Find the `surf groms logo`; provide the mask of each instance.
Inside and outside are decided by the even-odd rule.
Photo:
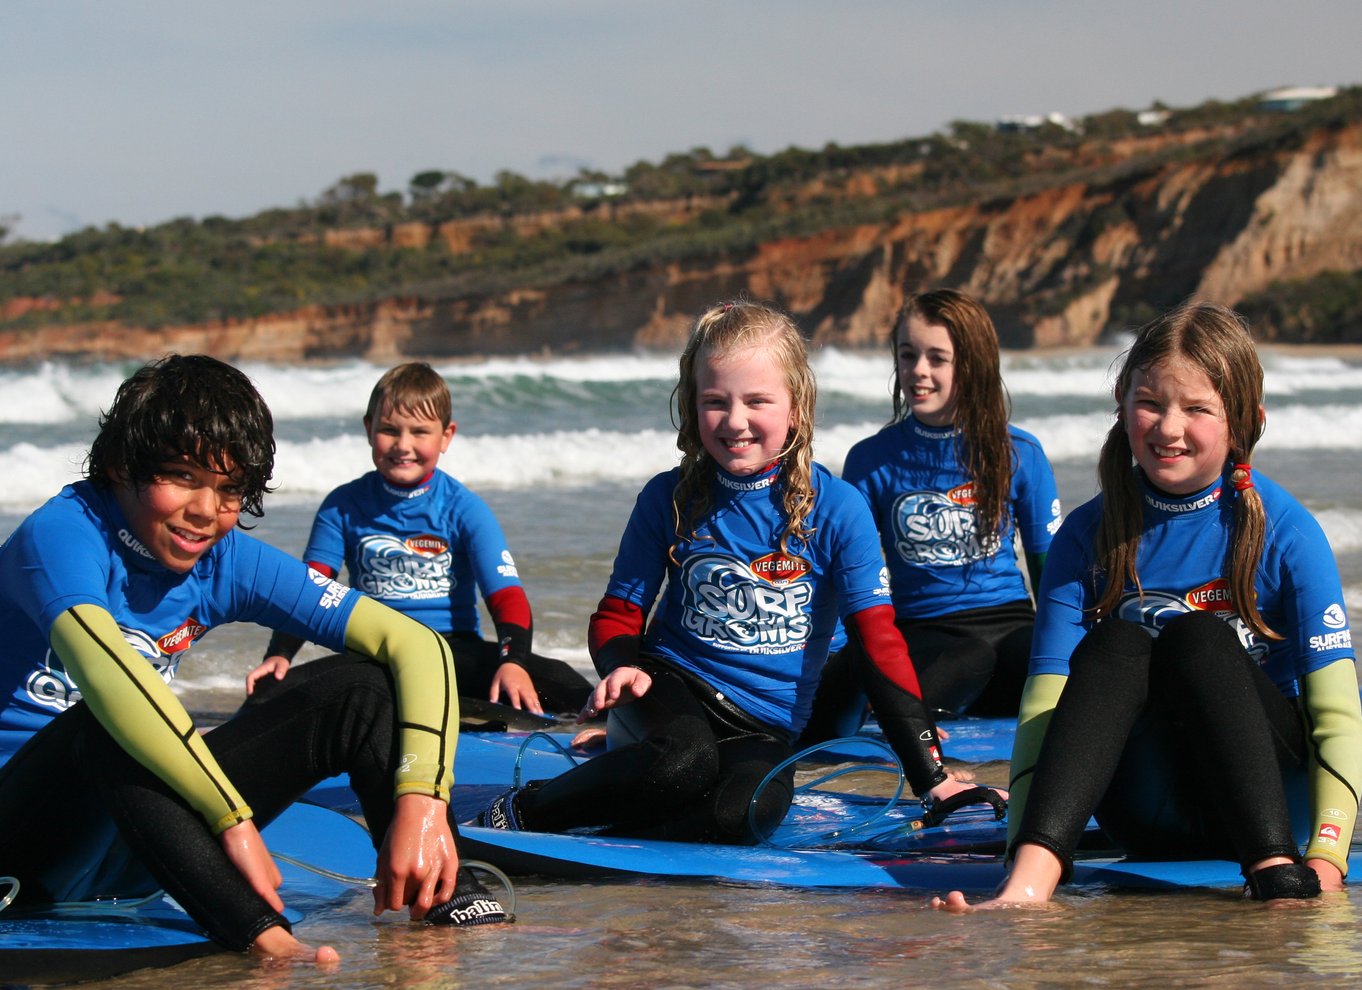
[[[356,551],[357,565],[356,588],[378,599],[424,599],[446,597],[452,587],[452,556],[447,541],[436,535],[421,534],[403,538],[387,534],[373,534],[360,540]]]
[[[119,629],[128,645],[149,662],[165,683],[171,683],[175,676],[181,656],[206,629],[191,617],[174,630],[159,637],[121,624]],[[30,672],[25,683],[25,693],[35,705],[61,712],[80,701],[82,696],[57,654],[49,648],[41,665]],[[162,642],[169,642],[173,648],[163,651]]]
[[[1167,623],[1179,616],[1194,611],[1208,611],[1224,621],[1234,630],[1242,646],[1258,664],[1265,663],[1268,653],[1268,644],[1259,641],[1234,609],[1227,578],[1216,578],[1180,595],[1159,591],[1145,591],[1142,596],[1137,593],[1129,593],[1123,596],[1115,612],[1117,617],[1138,624],[1152,636],[1157,637]]]
[[[985,540],[979,539],[973,507],[975,501],[973,483],[969,482],[944,493],[932,491],[908,492],[898,497],[893,506],[894,550],[905,563],[922,566],[961,566],[990,557],[998,552],[1001,542],[996,534]]]
[[[812,567],[805,559],[778,552],[748,563],[723,554],[699,554],[688,559],[681,571],[684,628],[706,643],[722,648],[759,652],[784,653],[803,649],[810,633],[810,617],[805,610],[812,597],[812,588],[805,578]]]

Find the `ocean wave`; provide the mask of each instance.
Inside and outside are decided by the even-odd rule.
[[[663,408],[677,375],[676,356],[652,351],[573,358],[497,358],[471,362],[438,362],[433,365],[449,383],[455,399],[456,420],[466,410],[515,406],[553,410],[579,404],[609,408],[623,401],[656,402]],[[91,430],[132,365],[117,363],[81,365],[53,361],[29,368],[0,370],[0,424],[72,424],[72,429]],[[338,419],[358,420],[364,410],[372,387],[388,366],[356,360],[332,364],[288,366],[244,362],[240,368],[256,383],[278,422]],[[1108,403],[1117,350],[1101,348],[1059,355],[1009,352],[1002,359],[1003,379],[1014,398],[1086,398]],[[1264,356],[1269,407],[1273,396],[1314,395],[1326,400],[1331,393],[1342,393],[1337,400],[1349,403],[1362,395],[1362,362],[1268,352]],[[847,397],[887,407],[892,366],[887,350],[857,351],[819,347],[810,356],[823,395]]]
[[[443,468],[475,488],[572,487],[607,481],[641,481],[676,464],[675,434],[669,429],[614,430],[594,428],[499,434],[459,432],[441,463]],[[319,496],[372,468],[368,444],[356,422],[310,438],[278,441],[275,480],[281,496]],[[0,506],[32,508],[80,476],[88,442],[40,445],[22,440],[0,451]],[[1362,448],[1362,407],[1342,405],[1291,405],[1271,410],[1260,450],[1354,450]],[[1029,417],[1016,424],[1037,436],[1052,462],[1095,460],[1112,419],[1108,410],[1098,412]],[[865,421],[820,425],[815,438],[815,458],[839,472],[850,446],[881,429],[881,422]]]
[[[127,371],[120,366],[105,365],[86,367],[49,362],[30,369],[0,369],[0,424],[58,424],[88,422],[91,432],[95,428],[100,412],[109,404]]]

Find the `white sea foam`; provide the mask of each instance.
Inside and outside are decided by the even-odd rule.
[[[441,466],[474,488],[571,487],[607,481],[641,481],[677,462],[674,434],[667,430],[620,431],[591,427],[583,429],[504,435],[457,435]],[[360,429],[303,441],[279,441],[274,481],[283,496],[319,496],[371,469],[368,445]],[[88,442],[41,446],[22,440],[0,451],[0,506],[31,508],[79,477]],[[1288,405],[1269,412],[1269,427],[1259,448],[1267,450],[1354,450],[1362,448],[1362,407],[1337,405],[1315,406]],[[1036,435],[1052,462],[1095,460],[1111,421],[1110,411],[1019,419],[1018,426]],[[822,424],[816,435],[815,458],[838,472],[851,445],[880,429],[878,421]]]
[[[676,465],[678,458],[674,433],[658,431],[619,433],[594,429],[579,431],[526,435],[468,437],[458,434],[441,461],[441,467],[474,489],[507,489],[582,485],[605,481],[640,481]],[[367,441],[359,433],[296,444],[281,443],[277,452],[275,479],[281,495],[323,495],[338,485],[372,469]]]
[[[1315,512],[1314,515],[1324,532],[1335,555],[1362,550],[1362,512],[1355,509],[1337,508],[1330,508]]]
[[[87,444],[64,444],[41,448],[26,442],[20,442],[7,449],[0,450],[0,505],[24,509],[34,508],[55,494],[62,487],[79,479],[82,475],[83,463],[87,448]]]
[[[123,369],[111,366],[80,368],[58,363],[45,363],[35,368],[18,370],[0,369],[0,424],[58,424],[87,420],[92,431],[100,411],[108,405],[124,376]]]

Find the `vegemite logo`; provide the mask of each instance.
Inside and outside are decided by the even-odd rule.
[[[360,539],[356,553],[356,588],[378,599],[427,599],[448,596],[452,587],[452,556],[445,541],[426,535],[404,539],[388,534],[374,534]]]
[[[776,551],[752,562],[752,570],[757,576],[778,587],[803,577],[811,571],[811,565],[803,558],[780,551]]]
[[[960,566],[992,556],[997,553],[1001,543],[996,534],[987,540],[979,540],[973,508],[974,501],[974,483],[966,483],[944,494],[932,491],[909,492],[902,495],[895,501],[892,512],[895,552],[908,564],[924,566]]]
[[[1134,591],[1122,596],[1115,613],[1117,617],[1140,626],[1153,637],[1157,637],[1165,625],[1176,617],[1197,610],[1211,611],[1231,626],[1245,650],[1260,664],[1266,660],[1268,649],[1267,644],[1259,642],[1248,627],[1232,609],[1226,591],[1224,601],[1219,600],[1218,580],[1210,582],[1182,596],[1156,591],[1145,591],[1142,596]]]
[[[176,629],[157,640],[157,644],[162,652],[166,654],[172,654],[186,650],[191,646],[194,641],[208,631],[208,627],[200,623],[195,618],[190,617]]]
[[[60,712],[81,701],[81,694],[67,673],[60,659],[53,651],[49,650],[40,666],[30,672],[25,683],[25,692],[34,704]],[[156,639],[144,632],[120,625],[120,631],[129,645],[140,655],[148,660],[161,678],[168,683],[174,679],[179,658],[162,652]]]
[[[412,552],[429,556],[436,556],[449,550],[447,542],[438,536],[426,534],[406,538],[405,544]]]
[[[758,563],[770,570],[776,566],[769,555],[750,565],[727,555],[699,554],[687,560],[681,572],[683,627],[703,641],[720,648],[770,653],[785,653],[802,649],[810,633],[810,618],[806,609],[812,597],[810,582],[789,577],[776,584],[755,572]]]
[[[1226,578],[1217,578],[1188,592],[1185,597],[1185,602],[1194,609],[1215,612],[1219,614],[1232,614],[1234,609],[1229,583]]]

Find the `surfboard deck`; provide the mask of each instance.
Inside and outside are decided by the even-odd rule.
[[[976,892],[992,892],[1006,873],[1002,854],[893,852],[849,849],[789,849],[767,846],[735,846],[506,831],[461,825],[466,855],[489,861],[512,875],[533,875],[578,880],[618,877],[712,880],[749,884],[822,888],[904,889],[933,894],[955,889]],[[1107,856],[1077,858],[1070,886],[1160,890],[1239,887],[1244,882],[1237,863],[1226,861],[1140,861]],[[1350,855],[1350,876],[1356,877],[1362,866],[1362,852]]]
[[[168,898],[158,897],[146,903],[88,902],[47,908],[21,909],[12,907],[0,913],[0,985],[67,982],[107,978],[151,966],[167,966],[224,949],[209,939],[178,905]],[[270,851],[351,877],[364,878],[372,874],[375,856],[367,831],[345,815],[326,808],[296,804],[263,831]],[[282,895],[288,907],[286,915],[296,926],[307,914],[350,895],[354,886],[281,861]]]

